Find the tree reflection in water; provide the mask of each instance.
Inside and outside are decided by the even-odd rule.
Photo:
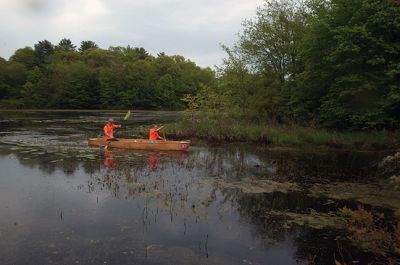
[[[233,225],[238,223],[249,225],[253,237],[262,244],[262,249],[267,250],[278,244],[288,240],[296,246],[295,258],[305,262],[312,259],[318,264],[332,264],[334,257],[340,255],[350,262],[356,256],[359,261],[366,262],[373,259],[352,247],[344,240],[335,240],[341,232],[332,227],[321,229],[298,225],[288,226],[284,217],[272,213],[275,212],[292,212],[306,215],[312,210],[325,214],[345,205],[352,205],[352,202],[335,201],[331,202],[325,198],[310,197],[303,190],[297,191],[274,190],[262,193],[245,193],[238,187],[219,185],[224,182],[229,183],[249,178],[255,181],[265,179],[279,181],[292,181],[304,186],[352,177],[359,178],[372,175],[371,165],[375,158],[342,153],[324,154],[302,154],[278,152],[268,152],[255,148],[251,151],[245,148],[237,147],[193,148],[190,153],[184,152],[155,152],[93,149],[85,148],[51,150],[47,148],[50,153],[45,153],[39,148],[22,147],[14,150],[3,150],[5,155],[12,153],[22,165],[38,169],[51,176],[58,170],[65,173],[66,178],[77,176],[73,173],[82,170],[88,175],[80,177],[85,188],[78,188],[97,196],[110,193],[114,198],[135,202],[142,207],[141,224],[145,232],[156,228],[162,216],[167,215],[171,224],[182,225],[182,230],[185,235],[208,223]],[[213,244],[205,241],[209,234],[218,235],[218,231],[210,231],[203,235],[202,251],[212,251]],[[235,219],[236,214],[240,220]]]

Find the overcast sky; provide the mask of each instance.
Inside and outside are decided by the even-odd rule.
[[[0,0],[0,57],[7,59],[13,54],[16,49],[31,46],[44,38],[56,45],[63,38],[69,38],[78,48],[82,40],[91,40],[95,42],[102,48],[106,49],[110,46],[124,46],[142,47],[155,56],[160,52],[164,52],[168,55],[180,54],[202,67],[220,65],[225,55],[220,47],[220,43],[231,46],[237,38],[237,34],[242,28],[241,24],[244,19],[250,19],[255,16],[256,8],[262,5],[263,0],[100,0]]]

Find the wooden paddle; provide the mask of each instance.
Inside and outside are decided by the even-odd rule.
[[[131,115],[131,111],[129,109],[125,115],[123,120],[125,121],[128,120]]]
[[[133,109],[132,111],[130,110],[129,109],[125,115],[124,114],[123,121],[127,121],[132,115],[133,117]],[[127,129],[123,130],[120,130],[120,134],[121,132],[124,136],[126,134],[124,133],[129,133],[129,130],[125,130]],[[121,123],[122,125],[122,122]],[[124,125],[125,127],[125,124]]]
[[[163,135],[164,141],[167,141],[165,134],[165,132],[163,129]],[[160,127],[157,131],[158,131],[164,128],[165,126],[164,125]]]

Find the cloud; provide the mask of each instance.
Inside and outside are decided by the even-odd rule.
[[[129,0],[116,0],[112,1],[102,0],[31,0],[9,1],[1,0],[0,5],[0,17],[2,42],[0,42],[0,56],[7,58],[17,49],[26,46],[32,46],[40,40],[46,39],[55,44],[63,38],[69,38],[78,46],[82,40],[93,40],[103,48],[111,46],[125,46],[129,45],[143,47],[154,55],[160,52],[183,55],[201,66],[211,66],[220,64],[223,56],[219,43],[232,45],[241,27],[242,20],[255,16],[256,7],[262,4],[264,0],[194,0],[190,1],[178,0],[149,0],[145,1]]]

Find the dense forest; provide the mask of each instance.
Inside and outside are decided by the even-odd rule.
[[[56,46],[47,40],[39,41],[33,48],[27,47],[16,50],[8,61],[0,60],[0,90],[1,106],[9,108],[54,108],[63,109],[86,108],[104,108],[181,109],[185,106],[181,99],[185,94],[196,94],[199,87],[206,85],[211,86],[215,81],[215,75],[211,69],[202,69],[190,61],[181,56],[168,56],[161,52],[156,58],[149,54],[144,48],[132,47],[111,47],[107,50],[99,48],[93,41],[83,41],[78,49],[68,38],[64,38]]]
[[[216,70],[203,69],[181,56],[168,56],[162,53],[154,57],[141,48],[121,47],[111,47],[107,50],[101,49],[92,41],[84,41],[78,49],[67,39],[62,39],[56,46],[45,40],[30,47],[19,49],[7,60],[0,60],[0,106],[4,108],[118,108],[179,109],[187,107],[195,111],[218,113],[229,113],[238,120],[244,120],[256,123],[274,122],[343,129],[394,129],[400,127],[400,0],[310,0],[306,1],[284,0],[265,0],[254,17],[243,22],[243,27],[233,47],[222,46],[228,56]]]

